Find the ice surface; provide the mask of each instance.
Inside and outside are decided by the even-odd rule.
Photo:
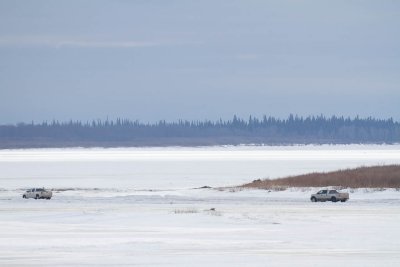
[[[313,203],[309,201],[310,189],[299,190],[295,189],[279,192],[269,192],[264,190],[222,191],[211,189],[148,191],[105,189],[87,189],[55,192],[52,200],[21,199],[19,190],[0,190],[0,265],[96,265],[183,266],[285,266],[293,265],[298,266],[400,266],[400,192],[394,190],[374,191],[363,189],[351,193],[351,201],[344,203]]]
[[[334,146],[324,145],[322,146],[287,146],[283,147],[263,146],[213,147],[183,148],[160,148],[78,149],[39,149],[17,150],[0,150],[0,188],[52,187],[119,188],[142,189],[178,189],[198,187],[206,185],[214,187],[221,186],[237,185],[261,178],[274,178],[317,171],[326,171],[344,168],[381,164],[400,163],[400,145],[350,145]]]
[[[400,266],[400,192],[395,190],[373,190],[369,189],[349,190],[351,201],[344,203],[310,203],[309,196],[318,189],[291,189],[280,192],[270,192],[265,190],[211,189],[192,189],[203,185],[216,186],[235,185],[265,177],[276,177],[313,171],[326,171],[368,165],[400,163],[400,146],[352,146],[241,147],[102,149],[60,149],[0,150],[0,266],[108,265],[151,266]],[[55,189],[52,200],[22,199],[23,189],[37,186]]]

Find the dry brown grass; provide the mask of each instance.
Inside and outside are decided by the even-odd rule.
[[[323,173],[313,173],[276,179],[256,180],[250,183],[242,185],[242,187],[251,188],[270,189],[294,187],[324,187],[328,186],[346,188],[400,188],[400,165],[388,165],[386,166],[360,167],[355,169],[349,169]]]

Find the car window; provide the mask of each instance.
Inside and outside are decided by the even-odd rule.
[[[327,194],[327,190],[321,190],[322,193],[320,194]]]
[[[39,188],[35,190],[39,192],[44,191],[43,189]]]
[[[331,190],[330,189],[329,194],[336,194],[338,192],[335,190]]]

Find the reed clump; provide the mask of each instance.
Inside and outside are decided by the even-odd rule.
[[[276,188],[303,187],[323,187],[354,188],[400,188],[400,165],[386,165],[384,166],[360,167],[353,169],[347,169],[330,172],[318,172],[276,179],[257,179],[250,183],[242,185],[242,187],[247,188],[273,189]]]

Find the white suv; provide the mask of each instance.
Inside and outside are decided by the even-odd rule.
[[[43,188],[35,188],[27,190],[23,195],[23,198],[27,198],[44,199],[51,199],[52,195],[52,191],[46,190]]]

